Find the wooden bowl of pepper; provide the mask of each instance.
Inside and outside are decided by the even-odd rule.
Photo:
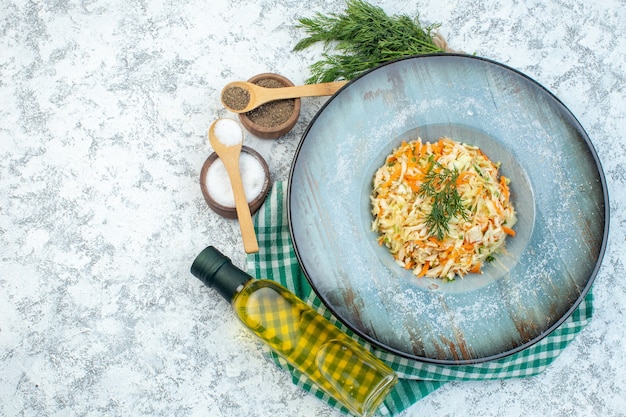
[[[301,98],[289,99],[278,100],[264,104],[248,112],[239,114],[240,123],[253,135],[264,139],[275,139],[288,133],[295,125],[299,117],[301,106]],[[295,86],[290,80],[283,76],[273,73],[263,73],[250,78],[248,82],[267,88],[277,88],[291,86]]]

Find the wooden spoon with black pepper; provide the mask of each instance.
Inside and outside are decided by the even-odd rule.
[[[348,81],[342,81],[298,86],[294,86],[275,88],[267,88],[249,82],[239,81],[235,81],[228,84],[222,89],[221,100],[225,108],[235,113],[245,113],[271,101],[304,97],[325,96],[332,95],[345,85]]]

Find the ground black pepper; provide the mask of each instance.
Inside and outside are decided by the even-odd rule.
[[[250,111],[245,114],[252,122],[260,126],[267,127],[276,127],[286,122],[293,113],[295,106],[295,99],[285,99],[271,102],[262,105],[257,108]],[[275,88],[286,87],[281,82],[273,79],[263,79],[256,82],[254,84],[267,88]]]
[[[237,110],[241,110],[245,108],[248,104],[250,100],[250,96],[248,91],[240,87],[234,86],[226,89],[222,92],[222,100],[224,104],[232,109]]]

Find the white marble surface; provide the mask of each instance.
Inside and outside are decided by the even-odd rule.
[[[289,376],[264,359],[260,346],[238,323],[224,301],[188,273],[196,253],[213,243],[243,267],[244,254],[237,223],[217,216],[206,207],[198,184],[200,168],[211,150],[204,135],[214,118],[229,115],[219,106],[218,93],[226,82],[269,71],[280,73],[300,84],[308,77],[308,65],[319,56],[319,49],[293,54],[290,49],[302,35],[295,27],[297,17],[343,9],[342,1],[252,0],[190,0],[186,1],[110,0],[93,1],[3,0],[0,4],[0,374],[0,415],[7,416],[337,416],[341,414],[291,384]],[[626,336],[626,286],[624,278],[626,239],[626,147],[623,132],[626,121],[626,4],[623,0],[583,1],[456,0],[372,1],[393,13],[419,14],[425,23],[440,22],[451,47],[506,63],[530,75],[557,95],[575,114],[587,130],[603,164],[611,197],[611,232],[606,255],[594,288],[596,313],[591,324],[544,374],[530,379],[448,384],[404,412],[402,416],[625,416],[626,354],[622,346]],[[296,144],[323,99],[305,99],[299,124],[287,137],[268,141],[246,136],[246,144],[258,150],[268,161],[274,180],[286,180]]]

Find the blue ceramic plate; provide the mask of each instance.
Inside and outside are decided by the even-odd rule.
[[[289,181],[289,205],[290,229],[298,259],[310,283],[325,305],[348,327],[377,346],[409,358],[441,364],[468,364],[504,357],[532,345],[551,332],[571,314],[588,291],[600,265],[608,232],[608,199],[604,176],[594,148],[581,125],[559,100],[529,77],[494,61],[463,55],[428,55],[396,61],[377,68],[350,82],[322,107],[306,131],[296,153]],[[511,178],[511,197],[517,212],[516,237],[507,239],[507,252],[488,265],[480,275],[468,275],[452,282],[418,277],[396,265],[387,249],[377,244],[377,234],[371,231],[370,197],[374,173],[400,141],[418,138],[432,142],[443,136],[480,147],[493,161],[501,161],[501,174]]]

